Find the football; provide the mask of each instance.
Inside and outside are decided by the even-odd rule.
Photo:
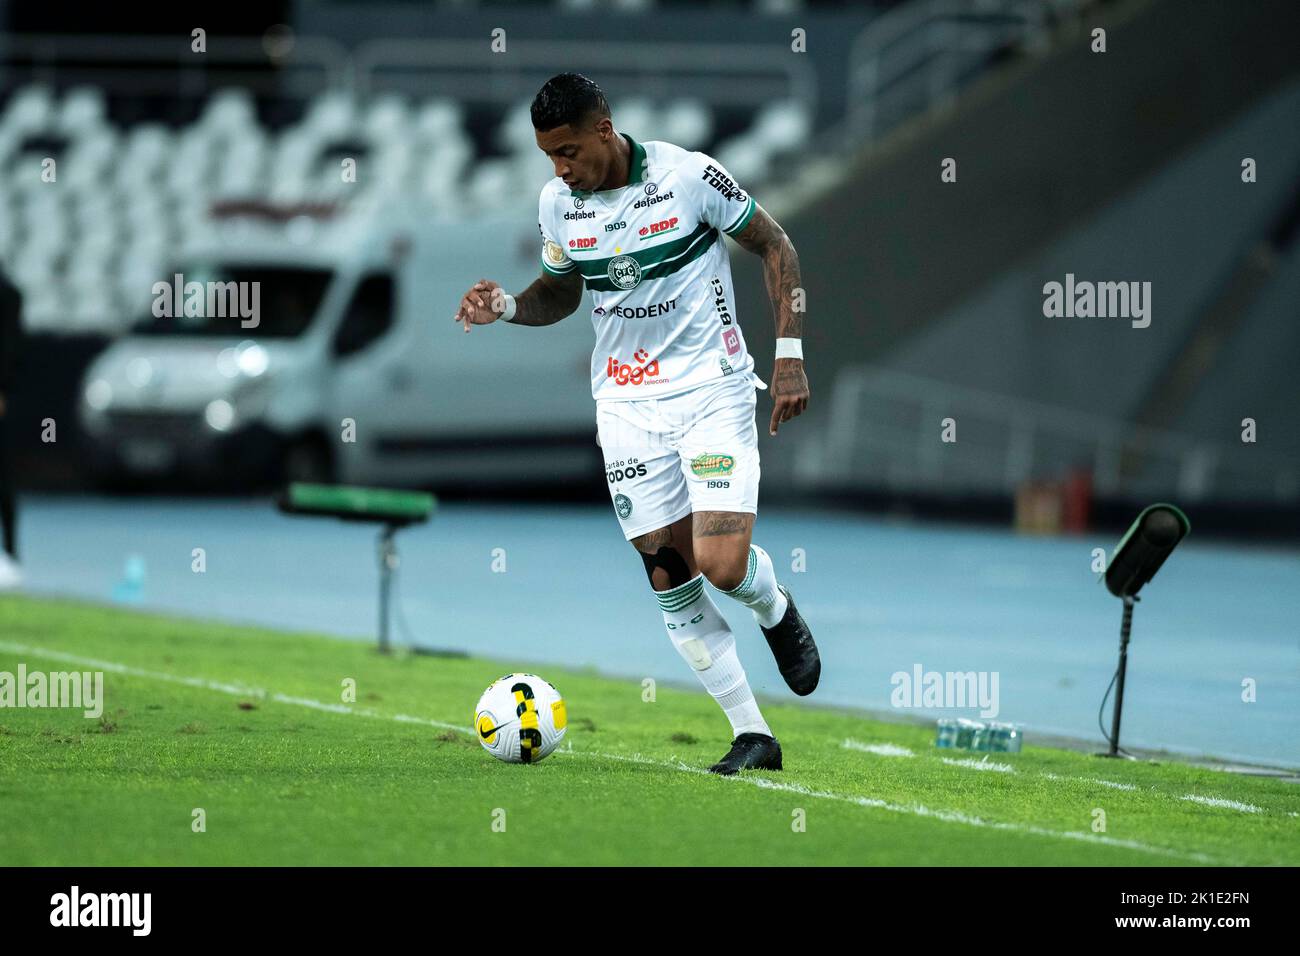
[[[514,673],[498,678],[484,691],[476,707],[474,726],[480,743],[492,755],[507,763],[534,763],[548,756],[564,738],[567,722],[564,700],[553,685],[534,674]]]

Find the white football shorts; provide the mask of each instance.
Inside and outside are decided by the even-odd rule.
[[[768,388],[752,371],[726,377],[683,393],[659,398],[597,402],[598,443],[602,449],[609,489],[624,535],[628,539],[668,525],[692,512],[711,511],[757,513],[760,467],[755,416],[757,388]]]

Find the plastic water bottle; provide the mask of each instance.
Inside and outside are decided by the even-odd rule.
[[[1019,725],[999,722],[986,722],[964,718],[942,718],[937,721],[936,748],[957,749],[980,753],[994,752],[1001,753],[1017,753],[1021,751],[1022,735]]]
[[[141,603],[146,575],[146,568],[143,556],[136,554],[131,554],[126,557],[122,580],[117,583],[113,590],[113,599],[118,602],[134,604]]]
[[[957,742],[958,730],[958,722],[954,719],[938,719],[938,734],[936,740],[936,747],[948,749],[956,747]]]
[[[1008,723],[992,722],[990,726],[990,750],[994,752],[1011,753],[1017,753],[1021,751],[1022,736],[1018,725]]]

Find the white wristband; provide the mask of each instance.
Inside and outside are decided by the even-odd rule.
[[[800,338],[777,338],[776,343],[775,359],[787,358],[803,359],[802,348],[802,343]]]
[[[505,306],[504,311],[500,314],[500,319],[508,322],[512,320],[516,312],[516,302],[514,297],[508,293],[503,295]]]

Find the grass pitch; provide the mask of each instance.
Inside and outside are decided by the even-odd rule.
[[[98,721],[65,709],[0,708],[0,865],[745,865],[749,864],[920,865],[1300,865],[1300,786],[1275,779],[1246,777],[1170,762],[1121,762],[1037,746],[986,761],[934,750],[931,729],[878,721],[856,714],[766,702],[763,710],[784,748],[786,770],[722,779],[701,771],[727,750],[730,729],[710,697],[660,686],[654,702],[643,702],[641,683],[513,662],[379,654],[363,643],[166,617],[86,604],[0,597],[0,672],[104,670],[105,711]],[[483,750],[471,732],[473,704],[490,681],[511,670],[536,670],[558,687],[568,703],[570,746],[535,766],[503,765]],[[344,679],[356,680],[356,703],[340,703]],[[194,832],[195,810],[202,809],[206,831]]]

